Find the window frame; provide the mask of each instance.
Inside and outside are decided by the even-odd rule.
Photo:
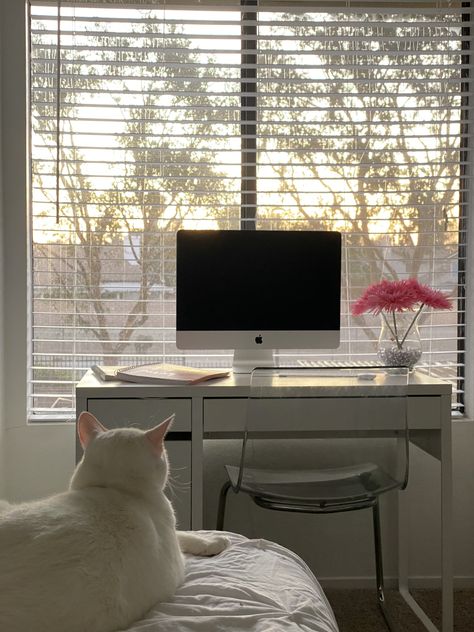
[[[1,102],[0,106],[1,118],[0,140],[1,144],[1,186],[3,247],[2,267],[4,295],[3,324],[4,372],[3,383],[6,396],[3,406],[6,428],[24,426],[27,422],[27,397],[30,379],[27,373],[29,348],[28,333],[31,324],[28,312],[31,281],[28,274],[31,251],[28,247],[29,168],[28,107],[28,1],[0,0],[0,55],[1,65],[0,88]],[[462,177],[469,183],[469,190],[464,194],[468,202],[466,216],[463,220],[467,226],[465,243],[460,245],[467,251],[465,269],[459,272],[466,275],[466,296],[461,299],[465,304],[465,322],[459,325],[465,328],[466,337],[465,362],[465,415],[455,415],[459,419],[474,419],[474,278],[474,206],[471,192],[474,175],[473,166],[469,165]],[[252,191],[248,190],[242,204],[251,214],[252,200]],[[34,415],[35,422],[53,421],[52,415]],[[466,152],[472,152],[470,139],[462,149]],[[473,120],[466,120],[465,125],[472,125]],[[252,222],[243,222],[250,229]],[[71,421],[70,416],[59,421]],[[58,423],[58,417],[54,417],[54,423]]]

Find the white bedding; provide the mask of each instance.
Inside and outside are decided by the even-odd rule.
[[[227,533],[232,542],[231,546],[218,556],[211,558],[186,556],[186,579],[172,601],[158,604],[146,617],[127,630],[127,632],[294,632],[337,632],[338,628],[331,608],[319,584],[305,563],[296,555],[280,545],[264,540],[250,540],[237,534]]]

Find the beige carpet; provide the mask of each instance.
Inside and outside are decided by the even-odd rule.
[[[333,608],[341,632],[387,632],[387,628],[378,608],[376,601],[375,591],[363,590],[329,590],[325,592]],[[397,592],[393,591],[387,591],[386,599],[394,623],[401,632],[426,632],[425,628],[411,611]],[[463,590],[455,592],[454,601],[454,632],[474,632],[474,591]],[[421,606],[439,628],[440,622],[440,592],[433,590],[416,590],[414,595]]]

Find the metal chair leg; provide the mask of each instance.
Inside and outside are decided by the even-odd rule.
[[[385,622],[390,632],[395,632],[396,629],[387,611],[384,589],[384,579],[382,553],[381,531],[379,506],[378,499],[372,507],[373,519],[373,526],[375,553],[376,576],[377,588],[377,594],[378,604]]]
[[[223,530],[225,513],[226,503],[228,490],[230,489],[231,485],[228,480],[222,487],[220,493],[218,507],[217,519],[216,530]]]

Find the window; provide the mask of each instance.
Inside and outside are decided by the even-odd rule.
[[[454,296],[453,311],[427,313],[422,321],[423,369],[453,381],[455,410],[463,407],[468,108],[469,26],[465,3],[455,2],[287,2],[207,3],[191,9],[172,1],[164,7],[152,2],[46,2],[31,0],[31,259],[32,293],[30,413],[63,414],[74,407],[74,385],[92,363],[128,364],[140,361],[166,361],[228,366],[231,352],[186,354],[176,348],[174,337],[175,272],[174,265],[175,231],[180,228],[305,229],[337,229],[345,233],[342,342],[337,352],[303,357],[354,361],[375,359],[379,323],[371,316],[350,318],[350,304],[368,284],[384,278],[416,278]]]

